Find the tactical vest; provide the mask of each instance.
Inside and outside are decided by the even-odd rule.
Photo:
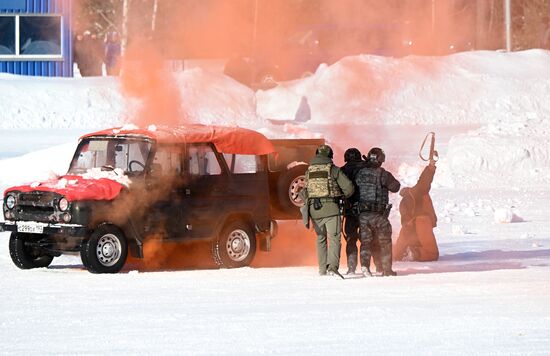
[[[388,193],[388,189],[382,185],[381,178],[384,169],[380,168],[362,168],[357,174],[355,178],[355,182],[359,190],[359,201],[368,205],[370,210],[375,211],[380,211],[384,209],[389,202]]]
[[[327,164],[317,164],[309,166],[306,172],[306,185],[309,198],[323,198],[338,197],[343,195],[341,190],[336,181],[331,174],[332,162]]]

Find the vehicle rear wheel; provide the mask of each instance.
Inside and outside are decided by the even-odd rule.
[[[251,227],[242,220],[230,222],[222,231],[216,239],[212,241],[212,255],[216,264],[220,267],[231,268],[235,268],[248,266],[252,261],[256,252],[256,237]]]
[[[83,265],[90,273],[116,273],[120,271],[124,265],[126,261],[128,250],[127,242],[125,237],[121,230],[112,225],[101,225],[92,233],[89,239],[82,244],[80,253]]]
[[[299,208],[303,206],[304,202],[300,199],[299,194],[305,186],[305,174],[307,169],[307,165],[303,164],[294,167],[281,174],[278,183],[278,187],[277,191],[279,204],[281,208],[285,213],[292,214],[299,214]]]
[[[34,235],[12,232],[10,237],[9,246],[10,255],[13,262],[19,269],[29,269],[47,267],[50,265],[54,257],[43,253],[38,249],[34,248],[29,244],[29,240]]]

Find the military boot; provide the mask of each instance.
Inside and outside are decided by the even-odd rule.
[[[381,244],[381,248],[380,253],[381,251],[380,261],[382,269],[382,276],[397,276],[396,272],[392,270],[392,262],[391,247],[391,243],[389,244]]]
[[[356,270],[356,267],[354,265],[350,265],[349,264],[348,269],[346,273],[348,275],[354,275]]]
[[[371,277],[372,275],[372,274],[369,268],[365,266],[362,266],[361,268],[362,274],[366,277]]]

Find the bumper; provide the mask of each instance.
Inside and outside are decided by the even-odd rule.
[[[42,227],[42,234],[51,235],[59,235],[75,237],[82,237],[88,234],[88,229],[84,226],[71,224],[47,224],[35,223]],[[18,226],[16,222],[5,222],[0,224],[0,232],[5,231],[18,232]]]

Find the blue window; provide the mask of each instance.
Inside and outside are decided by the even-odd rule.
[[[0,16],[0,55],[13,55],[16,53],[15,50],[15,17],[11,16]]]
[[[8,15],[0,15],[0,60],[62,60],[62,47],[61,43],[62,21],[60,15],[44,15],[30,14],[18,15],[10,14]]]

